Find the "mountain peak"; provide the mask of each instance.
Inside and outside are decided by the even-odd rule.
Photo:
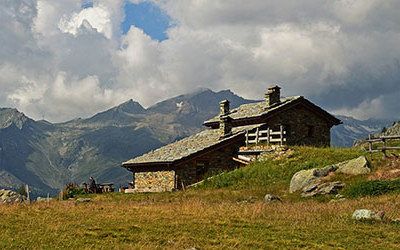
[[[141,104],[137,102],[132,99],[129,99],[129,100],[115,107],[115,110],[121,111],[132,114],[140,114],[145,112],[145,110]]]
[[[6,128],[12,126],[10,125],[15,125],[17,128],[22,129],[22,128],[26,122],[31,121],[31,119],[27,117],[16,109],[14,108],[0,108],[0,128]]]

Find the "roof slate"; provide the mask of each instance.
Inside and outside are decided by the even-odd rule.
[[[229,116],[234,119],[239,119],[246,118],[255,117],[266,114],[269,112],[279,109],[301,98],[304,98],[301,96],[293,96],[291,97],[281,98],[281,101],[279,105],[277,105],[270,107],[266,108],[266,104],[265,101],[247,104],[242,105],[237,108],[231,110]],[[204,122],[205,125],[212,123],[219,122],[219,115],[211,119]]]
[[[147,163],[170,163],[184,158],[220,143],[225,142],[234,138],[247,131],[255,128],[261,126],[261,124],[256,125],[246,126],[233,128],[231,136],[220,140],[221,133],[219,129],[208,129],[200,132],[196,134],[175,142],[167,145],[135,158],[122,163],[123,166]]]

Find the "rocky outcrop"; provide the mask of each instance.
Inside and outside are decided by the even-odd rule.
[[[324,177],[328,175],[332,172],[336,171],[336,166],[331,165],[333,166],[327,166],[323,168],[319,169],[316,168],[307,170],[302,170],[294,174],[291,180],[290,185],[290,190],[289,188],[290,193],[293,193],[302,190],[307,187],[320,183],[322,177]]]
[[[291,194],[298,191],[302,191],[302,197],[312,197],[318,195],[335,194],[344,187],[344,183],[338,182],[326,182],[327,178],[323,178],[333,173],[339,173],[351,175],[356,175],[367,174],[371,172],[371,170],[369,167],[369,163],[365,156],[361,156],[357,158],[336,164],[327,166],[319,169],[317,168],[306,170],[302,170],[294,174],[291,180],[289,190]]]
[[[359,157],[351,160],[336,164],[337,170],[336,172],[345,174],[354,175],[360,175],[367,174],[371,172],[371,170],[369,167],[369,163],[365,156],[361,156]]]
[[[304,188],[302,193],[301,196],[304,197],[313,197],[318,195],[337,194],[339,190],[343,188],[345,185],[344,183],[337,181],[335,182],[330,182],[314,184]]]
[[[27,200],[26,197],[19,194],[11,190],[0,189],[0,204],[12,204],[21,203]]]

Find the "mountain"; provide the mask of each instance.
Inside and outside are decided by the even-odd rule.
[[[396,121],[398,122],[393,122],[391,126],[387,127],[387,128],[385,127],[382,132],[383,135],[400,135],[400,121]]]
[[[0,187],[15,188],[23,183],[29,184],[36,195],[56,192],[68,182],[82,183],[92,176],[99,182],[113,182],[117,185],[126,184],[131,178],[130,173],[119,166],[121,162],[149,151],[199,131],[203,121],[216,115],[219,110],[219,102],[224,99],[229,99],[234,107],[254,101],[244,99],[227,90],[218,92],[214,92],[208,89],[203,89],[192,93],[172,98],[145,109],[137,102],[130,100],[117,106],[86,119],[75,119],[67,122],[54,124],[44,121],[35,121],[14,109],[0,109]]]
[[[369,134],[374,134],[378,132],[381,132],[384,127],[386,127],[394,121],[390,120],[384,120],[374,119],[362,120],[358,120],[354,118],[345,116],[335,116],[343,122],[343,124],[333,127],[331,131],[331,142],[332,146],[341,147],[351,147],[358,140],[367,138]]]
[[[207,89],[201,89],[189,94],[178,96],[158,103],[146,109],[137,102],[130,100],[110,109],[85,119],[76,119],[62,123],[53,124],[46,121],[34,121],[15,109],[0,109],[0,188],[15,188],[24,183],[29,184],[33,189],[34,195],[42,195],[48,192],[54,194],[68,182],[82,183],[92,176],[99,182],[114,182],[116,186],[125,184],[131,180],[131,174],[120,166],[121,162],[202,130],[202,122],[214,116],[219,113],[219,101],[226,99],[230,100],[232,109],[246,103],[256,102],[238,96],[229,90],[225,90],[217,92]],[[355,140],[365,138],[369,134],[381,131],[383,127],[387,127],[392,122],[384,120],[371,120],[361,121],[350,117],[338,116],[344,123],[332,129],[332,146],[352,146]]]

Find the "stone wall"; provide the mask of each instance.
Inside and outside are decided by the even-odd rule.
[[[224,171],[229,171],[239,167],[240,165],[239,163],[234,161],[232,157],[236,156],[240,146],[242,146],[244,142],[244,137],[239,141],[231,144],[220,148],[214,151],[209,152],[177,166],[176,166],[175,170],[177,175],[177,188],[180,189],[189,185],[193,184],[202,180],[206,177]]]
[[[302,106],[297,106],[282,113],[268,120],[268,126],[273,127],[279,127],[279,125],[283,125],[285,130],[287,131],[287,145],[298,145],[321,146],[330,146],[330,126],[328,122],[320,116],[316,114],[308,109]],[[277,128],[273,129],[277,131]]]
[[[175,171],[166,171],[144,172],[134,172],[134,190],[137,192],[162,192],[173,191],[175,188]]]

